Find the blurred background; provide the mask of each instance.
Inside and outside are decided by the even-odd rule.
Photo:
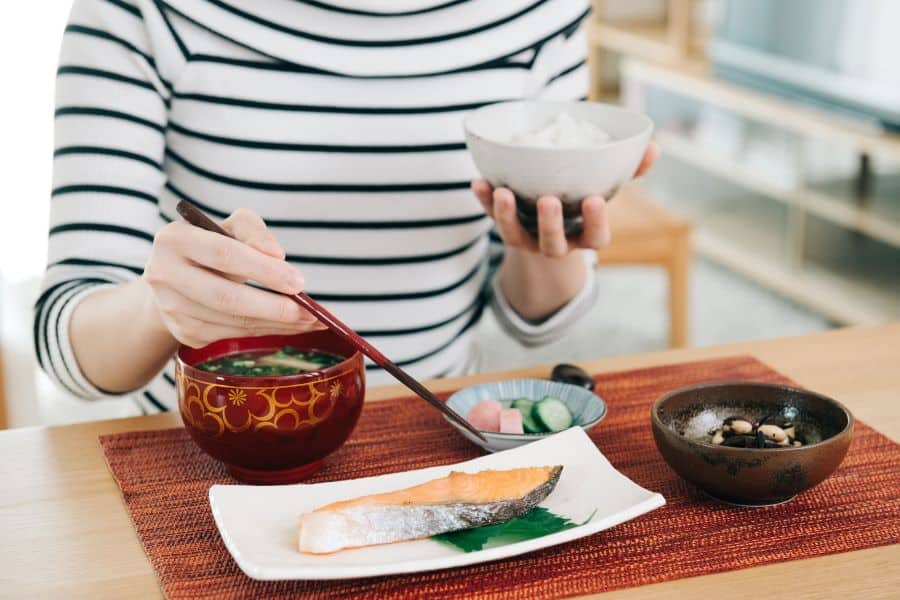
[[[524,349],[506,338],[489,314],[479,328],[484,371],[694,345],[698,346],[798,334],[836,327],[900,319],[900,70],[895,62],[900,53],[900,1],[888,0],[596,0],[588,22],[591,99],[624,104],[647,112],[654,119],[663,156],[651,174],[613,200],[614,242],[597,257],[601,297],[593,313],[567,339],[540,349]],[[0,97],[4,115],[3,174],[7,211],[0,223],[0,427],[58,423],[131,415],[132,404],[114,401],[84,402],[67,397],[39,372],[32,354],[31,311],[45,262],[52,151],[53,91],[57,54],[70,2],[24,3],[0,27],[6,93]]]

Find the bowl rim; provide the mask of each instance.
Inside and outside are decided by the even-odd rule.
[[[550,379],[528,378],[513,378],[469,385],[454,392],[446,399],[445,404],[449,403],[453,397],[462,392],[479,387],[511,382],[530,382],[551,383],[573,388],[589,394],[594,400],[599,402],[602,408],[601,414],[596,418],[582,424],[574,424],[568,428],[579,427],[587,431],[601,422],[608,414],[607,402],[593,391],[580,386]],[[491,432],[479,430],[486,438],[507,441],[524,441],[535,440],[560,432],[521,433],[511,433]],[[444,414],[444,418],[460,431],[464,431],[460,425],[454,422]],[[465,415],[459,415],[464,419]]]
[[[585,100],[570,101],[525,99],[518,99],[495,102],[470,111],[463,117],[463,127],[466,135],[476,139],[509,149],[532,151],[554,152],[581,151],[604,149],[624,144],[639,137],[652,134],[654,123],[646,114],[615,104]],[[561,107],[576,104],[584,104],[600,106],[630,114],[641,118],[644,122],[643,127],[636,133],[626,137],[611,139],[604,143],[595,145],[591,144],[558,148],[526,144],[515,144],[486,137],[472,130],[470,122],[480,112],[484,112],[502,105],[513,105],[516,104],[536,104],[557,106]]]
[[[724,381],[693,384],[672,390],[659,397],[653,404],[651,410],[651,421],[654,427],[661,431],[670,432],[689,445],[696,445],[704,448],[715,449],[728,452],[763,452],[767,453],[777,449],[779,453],[800,452],[828,444],[852,431],[854,427],[854,417],[847,407],[840,402],[826,395],[806,389],[789,385],[748,380],[728,380]],[[658,412],[662,404],[677,394],[708,388],[736,387],[747,386],[785,391],[817,397],[831,403],[843,412],[847,420],[846,425],[840,431],[829,437],[818,442],[797,447],[774,448],[743,448],[718,445],[703,441],[690,439],[664,424],[660,418]]]
[[[262,381],[276,381],[280,384],[285,385],[301,384],[335,375],[349,367],[354,367],[351,363],[360,362],[360,368],[364,370],[364,362],[360,351],[355,349],[354,353],[340,362],[325,368],[300,373],[284,375],[241,375],[217,374],[200,369],[186,362],[182,357],[182,351],[188,347],[181,344],[175,354],[176,362],[186,376],[208,383],[233,383],[238,387],[245,386],[250,387]]]

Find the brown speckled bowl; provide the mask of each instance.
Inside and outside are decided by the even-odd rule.
[[[849,448],[853,427],[853,417],[845,407],[833,399],[805,390],[779,385],[745,382],[729,382],[691,386],[673,391],[658,399],[651,409],[652,428],[657,447],[672,469],[714,498],[733,504],[756,506],[783,502],[823,481],[840,465]],[[798,437],[807,439],[805,446],[779,449],[735,448],[708,443],[708,432],[720,425],[724,418],[739,415],[756,420],[773,413],[782,415],[794,422]]]

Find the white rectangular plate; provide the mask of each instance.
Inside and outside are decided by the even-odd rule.
[[[513,449],[457,464],[352,480],[316,484],[263,487],[239,485],[213,485],[209,493],[214,518],[226,546],[243,572],[252,578],[262,580],[322,580],[365,577],[443,569],[506,558],[581,538],[609,528],[662,506],[666,502],[662,496],[640,487],[615,469],[580,428],[572,428],[553,436]],[[506,469],[545,465],[564,465],[561,477],[556,488],[541,505],[553,512],[579,523],[592,516],[584,525],[539,538],[467,553],[429,539],[347,550],[328,555],[301,554],[297,549],[296,528],[299,515],[335,501],[401,489],[448,475],[453,470],[472,472],[488,469]]]

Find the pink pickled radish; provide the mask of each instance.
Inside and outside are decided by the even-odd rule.
[[[502,405],[497,400],[482,400],[471,408],[467,416],[467,420],[478,430],[490,432],[498,432],[500,429],[500,416]]]
[[[499,414],[499,431],[502,433],[507,433],[520,434],[524,433],[523,424],[523,419],[521,411],[517,408],[512,408],[508,409],[502,409]]]

